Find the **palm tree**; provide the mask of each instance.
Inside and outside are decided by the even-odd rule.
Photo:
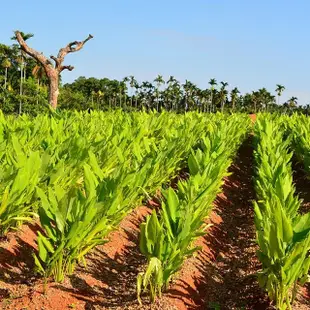
[[[297,107],[298,101],[297,103],[298,98],[294,96],[292,97],[288,100],[288,105],[290,109],[293,109]]]
[[[226,99],[227,101],[227,96],[228,92],[227,92],[226,88],[228,85],[228,83],[226,82],[221,82],[222,85],[220,91],[219,96],[220,94],[221,110],[222,114],[224,111],[224,107]]]
[[[173,83],[177,82],[177,81],[174,76],[170,76],[166,83],[169,85],[173,84]]]
[[[38,98],[40,86],[40,81],[44,78],[42,77],[46,74],[45,73],[43,66],[40,64],[36,64],[32,71],[33,76],[37,79],[37,105],[38,103]]]
[[[7,57],[3,59],[2,64],[1,64],[3,68],[5,68],[4,84],[4,89],[8,88],[7,87],[8,70],[11,66],[12,65],[9,59],[9,57],[8,59]]]
[[[226,82],[220,81],[222,82],[220,82],[222,86],[220,87],[223,89],[225,89],[229,84]]]
[[[133,89],[135,89],[134,95],[136,103],[136,109],[137,107],[137,90],[139,89],[139,85],[137,81],[134,76],[131,75],[129,78],[129,84],[131,88],[131,106],[133,106]]]
[[[175,85],[179,83],[178,82],[175,78],[174,76],[170,76],[166,83],[168,86],[165,92],[166,96],[165,95],[166,100],[167,108],[169,107],[172,111],[174,108],[174,99],[176,99],[176,97],[174,97]],[[170,105],[169,103],[170,100]]]
[[[233,90],[232,88],[230,95],[231,95],[231,100],[232,110],[235,111],[235,107],[238,96],[239,93],[240,95],[240,92],[236,86]]]
[[[273,102],[275,98],[271,94],[266,88],[262,88],[258,90],[258,97],[261,104],[265,106],[265,111],[269,110],[268,109],[268,105]]]
[[[12,65],[11,58],[12,60],[13,52],[13,48],[12,50],[9,46],[2,44],[0,44],[0,55],[2,59],[1,67],[5,69],[4,78],[4,89],[8,88],[7,87],[8,74],[8,70]]]
[[[194,101],[193,98],[195,95],[197,90],[197,86],[188,80],[187,81],[186,79],[185,84],[183,84],[183,88],[185,92],[185,105],[184,107],[185,111],[189,110],[189,109],[191,105]]]
[[[276,85],[276,89],[275,91],[277,92],[278,98],[278,106],[279,104],[280,98],[282,94],[282,93],[285,89],[285,87],[283,85],[279,84]]]
[[[256,115],[257,111],[258,97],[258,93],[257,91],[253,91],[251,95],[251,100],[253,104],[254,102],[254,112]]]
[[[157,105],[156,110],[159,111],[159,104],[160,90],[160,86],[163,84],[165,84],[165,82],[162,76],[163,75],[158,75],[154,80],[155,84],[156,82],[156,87],[155,89]]]
[[[142,100],[147,109],[151,108],[152,103],[151,98],[152,100],[152,95],[154,87],[153,84],[147,81],[144,81],[143,83],[142,81],[140,93],[141,97]]]
[[[171,92],[172,96],[171,101],[171,109],[174,110],[178,110],[180,106],[180,102],[182,97],[182,91],[181,86],[179,81],[175,80],[171,86]]]
[[[211,113],[212,106],[215,108],[213,105],[213,97],[214,89],[217,84],[217,82],[215,78],[211,78],[213,79],[210,79],[209,83],[211,86],[211,102],[210,111]],[[213,112],[215,112],[215,109],[213,109]]]
[[[126,92],[128,88],[127,87],[127,82],[131,81],[130,80],[130,78],[128,77],[124,77],[122,83],[123,81],[122,85],[122,89],[124,96],[124,108],[127,104],[127,92]]]
[[[141,89],[141,85],[136,81],[134,85],[135,91],[135,106],[137,110],[138,107],[138,100],[139,90]]]
[[[21,100],[23,93],[23,79],[25,79],[25,75],[23,72],[25,69],[25,64],[24,60],[26,56],[26,54],[20,48],[20,57],[19,61],[20,65],[20,95],[19,110],[19,114],[21,114],[22,110],[22,98]],[[26,41],[32,37],[34,36],[34,35],[30,33],[26,34],[22,32],[20,32],[21,35],[24,41]],[[14,40],[17,40],[17,37],[15,36],[10,39]]]

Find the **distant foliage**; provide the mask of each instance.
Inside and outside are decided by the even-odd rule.
[[[116,80],[80,77],[72,83],[60,85],[59,109],[65,109],[82,111],[87,110],[99,110],[122,109],[126,111],[137,110],[155,110],[160,111],[165,110],[179,112],[197,111],[204,112],[235,112],[256,113],[261,111],[278,112],[289,114],[295,111],[310,114],[310,106],[298,106],[297,97],[292,97],[286,102],[281,102],[281,95],[286,90],[284,86],[277,84],[273,94],[264,88],[258,90],[251,93],[241,94],[235,86],[229,92],[228,87],[232,86],[225,82],[218,82],[214,79],[210,79],[209,86],[204,90],[187,80],[182,84],[172,76],[166,81],[159,75],[152,81],[144,81],[140,83],[132,76],[126,77],[120,81]],[[48,110],[48,80],[42,67],[20,50],[17,44],[9,46],[0,43],[0,109],[7,114],[27,113],[35,115]]]

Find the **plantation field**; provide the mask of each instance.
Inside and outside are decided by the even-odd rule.
[[[131,112],[66,112],[61,114],[13,117],[0,113],[0,309],[261,309],[310,309],[310,285],[309,280],[310,252],[310,121],[305,115],[282,116],[267,114],[249,115],[241,114],[210,114],[191,112],[183,114]]]

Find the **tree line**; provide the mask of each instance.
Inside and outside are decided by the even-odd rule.
[[[42,54],[28,47],[26,42],[34,35],[21,32],[15,32],[13,45],[0,44],[0,108],[5,113],[19,114],[24,113],[37,114],[49,109],[51,90],[51,79],[49,69],[57,74],[56,82],[60,89],[57,108],[62,109],[87,110],[106,110],[118,108],[126,110],[164,110],[179,112],[194,111],[209,112],[213,113],[217,111],[226,112],[237,112],[256,113],[262,111],[290,113],[296,111],[310,114],[310,105],[299,106],[297,97],[292,97],[284,103],[281,99],[286,87],[278,83],[273,92],[268,91],[265,87],[249,93],[241,94],[237,87],[228,90],[229,83],[222,81],[218,82],[215,78],[211,78],[206,88],[200,88],[189,80],[184,83],[179,82],[174,76],[170,76],[168,80],[164,80],[160,74],[151,81],[138,82],[134,76],[125,77],[121,81],[117,80],[80,77],[72,83],[63,84],[61,80],[61,72],[65,69],[72,70],[73,66],[62,66],[66,53],[78,51],[92,36],[81,42],[73,41],[60,50],[57,57],[51,56],[50,58],[55,61],[55,66]]]

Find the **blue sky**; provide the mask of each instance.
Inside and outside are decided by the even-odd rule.
[[[183,83],[187,78],[200,87],[207,87],[209,79],[214,77],[219,81],[228,81],[230,88],[237,86],[243,92],[265,87],[273,92],[277,83],[285,85],[286,89],[284,95],[285,99],[294,95],[298,97],[301,104],[310,103],[310,62],[309,58],[310,42],[308,33],[310,28],[310,0],[264,0],[197,0],[187,1],[179,0],[153,1],[131,0],[115,0],[111,1],[99,0],[80,1],[64,0],[43,1],[37,0],[16,0],[13,5],[7,1],[1,4],[0,35],[0,42],[10,44],[13,30],[35,33],[35,37],[29,40],[29,45],[49,55],[58,53],[59,48],[71,41],[85,39],[90,32],[95,38],[86,44],[82,51],[69,55],[66,59],[66,64],[75,65],[75,71],[63,73],[63,81],[70,82],[79,76],[107,77],[119,79],[132,74],[140,81],[153,79],[160,73],[167,79],[171,74]]]

